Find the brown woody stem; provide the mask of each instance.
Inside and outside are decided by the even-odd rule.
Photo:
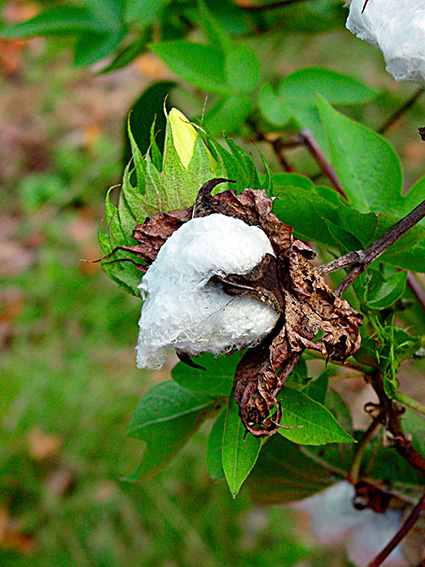
[[[352,268],[342,281],[336,290],[334,295],[341,296],[361,273],[366,270],[369,265],[381,255],[393,244],[411,228],[418,223],[421,219],[425,217],[425,201],[424,201],[397,223],[393,227],[366,249],[351,252],[333,261],[318,268],[317,270],[319,274],[324,275],[331,273],[351,265]]]
[[[377,131],[379,133],[383,133],[393,126],[403,115],[403,114],[409,110],[423,93],[425,89],[421,87],[400,107],[387,119]]]
[[[379,567],[402,540],[413,527],[419,519],[425,510],[425,493],[423,495],[417,504],[412,510],[410,514],[393,538],[391,540],[374,559],[367,567]]]
[[[347,198],[343,187],[342,186],[334,169],[325,156],[311,131],[307,129],[303,129],[300,133],[300,142],[306,147],[318,164],[322,171],[328,178],[338,193],[345,199]]]

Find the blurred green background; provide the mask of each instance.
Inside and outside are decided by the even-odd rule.
[[[105,193],[109,187],[120,183],[122,173],[123,131],[130,107],[152,81],[174,79],[157,57],[147,52],[122,69],[108,74],[73,67],[67,38],[58,41],[39,39],[0,41],[0,339],[2,352],[0,366],[0,566],[115,566],[236,566],[347,565],[342,551],[320,549],[309,534],[306,519],[280,507],[262,508],[252,506],[247,488],[233,501],[225,483],[214,484],[208,477],[204,458],[206,437],[210,426],[208,422],[166,471],[155,479],[131,485],[123,479],[136,468],[142,449],[139,442],[125,438],[126,427],[139,397],[155,383],[169,376],[170,367],[152,375],[136,370],[134,352],[140,303],[117,288],[102,272],[99,265],[80,261],[98,259],[97,230],[103,215]],[[273,43],[272,62],[284,75],[306,65],[321,65],[353,75],[383,92],[375,105],[357,110],[357,117],[375,128],[415,91],[414,85],[396,85],[385,72],[380,54],[342,30],[315,35],[288,35],[283,44]],[[425,145],[415,133],[425,109],[422,99],[388,134],[404,161],[407,186],[422,173],[425,162]],[[10,21],[32,17],[41,3],[13,0],[2,2],[2,17]],[[197,112],[200,101],[193,89],[181,88],[174,96],[186,113]],[[295,164],[311,163],[295,149],[291,155]],[[242,136],[237,142],[249,145]]]

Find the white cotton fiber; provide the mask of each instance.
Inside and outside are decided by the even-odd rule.
[[[351,562],[358,567],[367,567],[370,563],[395,535],[399,529],[401,524],[402,514],[401,510],[395,510],[389,509],[383,514],[379,514],[372,512],[373,516],[358,525],[350,536],[346,547],[348,556]],[[399,544],[391,553],[388,557],[382,564],[385,567],[406,567],[408,562],[403,553],[401,546]]]
[[[252,297],[231,297],[225,294],[220,286],[210,281],[214,275],[246,274],[262,261],[266,253],[274,255],[269,239],[259,227],[250,226],[240,220],[217,213],[206,217],[192,219],[173,233],[160,250],[156,259],[145,275],[139,287],[145,300],[139,322],[140,329],[137,348],[137,366],[141,368],[158,369],[163,365],[168,349],[176,349],[195,356],[205,352],[217,354],[257,344],[272,330],[280,315],[267,305]]]
[[[363,12],[365,0],[352,0],[346,26],[350,31],[373,46],[380,49],[384,55],[387,71],[392,74],[396,81],[415,81],[425,86],[425,0],[369,0]]]
[[[373,512],[369,510],[360,511],[355,509],[352,502],[355,495],[355,489],[349,482],[341,481],[322,491],[306,499],[291,505],[296,509],[309,513],[311,516],[311,529],[316,538],[323,544],[331,544],[337,542],[343,541],[347,533],[356,526],[363,520],[369,517]]]
[[[356,567],[366,567],[394,536],[399,529],[402,517],[402,511],[391,509],[382,514],[377,513],[370,509],[358,510],[353,506],[353,499],[355,495],[355,488],[348,481],[341,481],[307,499],[295,503],[290,506],[308,513],[311,517],[311,529],[318,540],[323,544],[344,544],[350,560]],[[408,563],[402,552],[401,546],[397,546],[383,564],[386,567],[406,567]]]

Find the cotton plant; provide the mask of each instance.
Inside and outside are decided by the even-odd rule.
[[[346,27],[359,38],[366,41],[374,47],[382,51],[386,64],[386,68],[396,81],[413,81],[425,86],[425,3],[421,0],[352,0],[349,4],[349,12]]]
[[[371,263],[417,222],[418,213],[409,213],[400,226],[385,216],[380,226],[381,236],[374,242],[371,221],[378,218],[339,201],[328,187],[316,189],[300,175],[286,174],[284,188],[275,189],[273,175],[265,164],[265,174],[260,177],[251,158],[229,138],[225,149],[197,124],[192,123],[175,108],[167,114],[164,152],[156,146],[155,123],[151,131],[151,148],[142,156],[130,131],[133,159],[126,168],[117,206],[108,194],[106,206],[107,231],[100,234],[103,268],[114,281],[141,300],[135,364],[142,370],[159,370],[172,350],[181,359],[172,371],[172,379],[158,384],[142,397],[129,424],[129,434],[147,442],[140,466],[130,478],[149,477],[163,469],[207,417],[214,419],[207,446],[207,466],[213,480],[225,479],[234,498],[246,479],[256,499],[268,501],[263,491],[277,491],[277,502],[302,501],[298,506],[311,514],[313,530],[322,544],[344,541],[350,560],[360,567],[367,564],[400,529],[403,510],[412,504],[411,496],[377,512],[371,503],[361,511],[352,506],[358,483],[350,484],[353,468],[359,471],[362,457],[369,463],[372,494],[385,482],[374,469],[375,458],[352,449],[357,433],[353,431],[347,407],[328,386],[328,372],[313,380],[307,377],[304,351],[341,365],[357,359],[362,367],[371,364],[371,336],[363,333],[367,343],[362,347],[362,314],[341,295]],[[397,387],[395,371],[400,361],[418,350],[421,342],[401,329],[382,327],[366,307],[366,313],[380,334],[376,363],[387,372],[381,382],[374,384],[382,399],[391,399]],[[320,266],[312,246],[297,236],[305,234],[313,243],[319,226],[334,248],[349,230],[354,230],[349,246],[356,240],[366,246]],[[361,284],[367,289],[379,289],[379,302],[388,309],[400,298],[400,279],[405,286],[405,275],[395,270],[401,260],[388,270],[389,281],[379,288],[383,274],[367,273]],[[349,136],[376,136],[339,114],[325,101],[320,101],[321,118],[330,134]],[[387,559],[385,565],[407,566],[403,551],[397,546]],[[329,273],[354,265],[334,290],[330,284]],[[369,301],[356,285],[356,307]],[[418,426],[408,412],[403,419],[409,428]],[[373,438],[374,451],[385,451],[379,437]],[[388,347],[397,340],[404,356],[395,357],[399,350]],[[278,490],[281,483],[288,482],[288,490]],[[299,194],[295,207],[290,195]],[[307,210],[312,201],[319,209]],[[320,209],[327,201],[332,209]],[[363,172],[369,181],[374,173]]]

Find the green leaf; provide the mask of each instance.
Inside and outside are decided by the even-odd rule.
[[[269,439],[263,447],[247,482],[254,503],[258,505],[283,504],[302,499],[312,495],[327,487],[334,481],[335,477],[330,471],[318,464],[312,459],[304,455],[298,446],[279,435],[275,435]]]
[[[216,399],[209,396],[191,393],[172,381],[168,381],[159,384],[146,393],[139,402],[131,419],[128,431],[128,436],[144,440],[147,444],[141,463],[137,470],[137,476],[151,476],[157,473],[165,467],[185,444],[206,418],[219,404]]]
[[[67,34],[73,34],[82,32],[93,31],[101,32],[104,31],[99,21],[95,19],[87,8],[81,8],[69,6],[51,8],[26,21],[7,26],[1,30],[1,36],[7,39],[35,37],[33,36],[52,34],[52,35]]]
[[[229,94],[229,89],[226,85],[226,81],[224,71],[225,61],[222,52],[216,47],[178,40],[151,44],[150,48],[175,73],[186,81],[204,90],[214,93]]]
[[[311,179],[303,175],[296,173],[274,173],[273,176],[273,181],[274,185],[273,190],[273,196],[279,196],[282,194],[284,198],[283,190],[285,192],[287,187],[298,187],[305,190],[309,191],[315,189],[314,183],[311,180]],[[335,193],[333,190],[332,192],[334,195]]]
[[[325,404],[329,383],[329,372],[326,371],[316,378],[312,380],[303,388],[302,392],[315,401],[323,405]]]
[[[237,44],[232,47],[231,51],[227,53],[225,60],[225,73],[227,85],[236,93],[250,93],[258,83],[260,75],[260,64],[254,52],[246,44]]]
[[[122,27],[118,27],[105,33],[88,32],[80,36],[75,46],[74,59],[74,64],[77,66],[85,66],[90,65],[104,58],[117,48],[125,34],[125,29]]]
[[[233,385],[233,381],[236,368],[240,360],[240,354],[236,353],[229,355],[215,356],[211,354],[204,354],[195,359],[195,363],[207,368],[203,370],[190,367],[180,361],[172,370],[172,378],[184,388],[194,392],[208,394],[212,396],[221,396],[225,397],[229,396]]]
[[[238,493],[241,486],[254,466],[259,454],[261,443],[260,439],[249,434],[244,438],[246,432],[238,413],[239,409],[236,403],[232,392],[229,399],[225,421],[223,441],[223,468],[230,491],[234,498]]]
[[[275,92],[270,83],[264,83],[261,88],[258,94],[258,106],[263,117],[271,124],[275,126],[284,126],[291,120],[292,114],[291,110],[287,108],[283,101],[281,99]]]
[[[232,43],[228,34],[226,33],[221,25],[208,9],[204,0],[198,0],[199,13],[200,17],[200,22],[211,45],[219,45],[221,51],[223,55],[229,52],[232,48]]]
[[[160,14],[171,0],[126,0],[126,19],[129,21],[136,21],[144,26],[151,24]]]
[[[304,445],[320,445],[328,443],[346,443],[354,441],[352,437],[340,426],[328,409],[301,392],[291,387],[287,386],[282,389],[278,398],[281,403],[282,409],[282,418],[281,425],[288,427],[294,427],[294,429],[279,429],[279,433],[293,442]]]
[[[282,100],[295,105],[312,106],[316,106],[318,93],[332,104],[339,105],[351,105],[364,104],[374,99],[377,95],[376,91],[354,78],[328,69],[314,67],[299,70],[287,76],[279,85],[279,95]]]
[[[133,135],[134,141],[143,156],[147,153],[151,145],[151,127],[155,123],[155,139],[162,152],[165,138],[166,119],[164,112],[164,100],[166,105],[166,109],[169,110],[169,94],[176,84],[174,81],[160,81],[149,86],[135,101],[131,106],[130,110],[129,121],[124,130],[125,147],[124,148],[123,161],[124,165],[128,164],[132,156],[131,144],[128,133],[129,127]]]
[[[363,282],[365,289],[365,301],[369,307],[380,310],[388,308],[401,298],[405,292],[407,276],[407,271],[397,272],[392,270],[388,273],[384,273],[381,269],[372,267],[367,270]]]
[[[121,69],[127,66],[146,50],[147,43],[151,40],[152,33],[150,27],[141,31],[137,38],[121,48],[114,56],[112,60],[101,72],[103,74]]]
[[[402,185],[402,175],[400,163],[394,150],[383,137],[362,125],[358,124],[336,111],[324,99],[319,96],[318,105],[327,136],[332,163],[344,189],[351,203],[361,212],[384,211],[397,214],[400,208]]]
[[[225,475],[223,467],[223,441],[225,424],[227,412],[227,408],[224,408],[214,423],[208,438],[207,445],[206,459],[209,476],[215,481],[225,478]]]
[[[232,95],[225,98],[220,98],[207,112],[204,119],[204,124],[210,135],[219,136],[224,133],[228,135],[235,132],[240,125],[252,113],[252,101],[249,97],[241,95]]]

